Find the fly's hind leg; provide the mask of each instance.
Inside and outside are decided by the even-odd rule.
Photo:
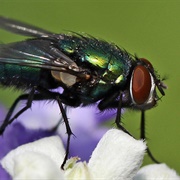
[[[70,141],[71,135],[73,135],[71,128],[69,124],[69,123],[66,113],[65,109],[64,109],[61,101],[59,97],[57,97],[57,101],[59,105],[62,115],[62,116],[64,120],[65,126],[66,124],[67,136],[68,136],[67,139],[66,152],[63,163],[61,165],[61,169],[64,169],[64,165],[65,165],[69,155],[70,145]]]
[[[35,87],[31,90],[30,94],[28,94],[20,95],[15,101],[11,107],[5,119],[0,127],[0,135],[3,134],[4,131],[9,124],[10,124],[24,112],[31,107],[33,99],[35,94],[34,94],[36,89]],[[12,115],[17,105],[21,100],[27,100],[26,106],[19,111],[11,118]]]
[[[62,162],[61,169],[64,169],[64,165],[65,165],[69,155],[70,145],[70,141],[71,135],[73,135],[66,113],[66,107],[64,110],[63,104],[69,105],[70,106],[74,106],[74,107],[78,106],[80,102],[79,103],[78,99],[69,98],[67,95],[61,94],[54,92],[50,92],[49,90],[39,87],[38,87],[37,91],[41,94],[47,97],[47,99],[53,99],[57,100],[57,102],[59,106],[62,116],[63,119],[65,124],[68,137],[67,138],[66,152],[63,163]]]
[[[49,130],[52,132],[56,132],[56,131],[60,125],[63,121],[63,117],[61,117],[55,126],[51,129]],[[67,106],[65,104],[64,109],[64,110],[66,113],[67,115]]]

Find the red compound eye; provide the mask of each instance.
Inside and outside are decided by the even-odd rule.
[[[151,63],[146,59],[144,58],[140,58],[140,60],[144,62],[145,64],[146,62],[146,64],[149,68],[153,69],[153,67]]]
[[[151,88],[151,77],[149,72],[147,68],[142,65],[137,65],[139,66],[135,67],[132,79],[132,95],[134,100],[137,104],[141,104],[145,103],[149,96]]]

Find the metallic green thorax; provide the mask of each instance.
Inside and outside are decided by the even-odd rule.
[[[129,73],[132,63],[132,58],[126,51],[121,49],[113,44],[108,43],[105,41],[86,36],[78,35],[62,35],[62,38],[59,43],[60,49],[74,61],[75,61],[78,66],[89,69],[92,73],[94,72],[99,80],[97,85],[93,87],[93,90],[91,89],[91,92],[81,90],[81,95],[85,96],[86,95],[90,96],[92,99],[101,95],[99,94],[105,95],[107,91],[114,87],[118,87],[122,89],[124,88],[124,85],[127,81],[127,77]],[[91,88],[89,87],[88,90]]]
[[[88,67],[92,67],[93,69],[95,68],[96,70],[101,76],[102,83],[111,83],[111,84],[115,83],[120,85],[124,83],[126,80],[128,73],[129,75],[129,70],[132,63],[132,60],[130,56],[126,51],[122,50],[113,44],[108,43],[105,41],[99,40],[94,38],[90,38],[85,36],[80,36],[76,35],[78,36],[63,36],[65,40],[61,40],[60,44],[60,48],[67,54],[73,58],[75,59],[73,59],[77,64],[80,63],[82,67],[82,63],[87,64]]]

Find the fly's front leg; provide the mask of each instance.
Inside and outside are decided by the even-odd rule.
[[[111,94],[113,95],[108,96],[100,102],[98,106],[100,110],[104,110],[110,108],[117,108],[117,110],[115,122],[118,128],[119,129],[123,130],[125,132],[131,136],[132,136],[121,124],[121,111],[123,107],[122,100],[122,92],[118,92],[116,93]],[[117,99],[118,97],[118,101]]]
[[[145,131],[145,112],[143,109],[141,112],[141,133],[140,131],[141,135],[140,133],[140,138],[146,140]],[[148,146],[147,145],[147,149],[146,150],[149,156],[152,160],[153,161],[158,164],[161,163],[155,159],[150,150]]]
[[[0,135],[3,134],[4,131],[9,124],[10,124],[24,112],[31,107],[33,99],[35,93],[36,87],[33,87],[30,93],[31,94],[25,94],[18,97],[13,104],[10,109],[7,115],[0,128]],[[26,99],[27,101],[26,106],[19,111],[11,118],[12,115],[17,105],[21,100],[25,100]]]
[[[118,128],[122,130],[126,133],[130,135],[131,136],[132,136],[121,124],[121,117],[122,103],[122,93],[120,92],[118,105],[117,110],[117,112],[115,122]]]

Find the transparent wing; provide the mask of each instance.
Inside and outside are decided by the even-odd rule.
[[[53,36],[53,33],[37,27],[21,22],[1,16],[0,17],[0,28],[14,33],[27,36],[32,37],[49,37]]]
[[[74,75],[78,77],[85,78],[85,74],[86,74],[85,70],[79,68],[75,62],[66,55],[56,48],[52,41],[47,38],[38,38],[36,39],[32,39],[20,42],[13,43],[5,45],[3,44],[0,45],[0,63],[9,64],[14,64],[22,66],[26,66],[38,68],[42,68],[56,71],[65,72]]]

